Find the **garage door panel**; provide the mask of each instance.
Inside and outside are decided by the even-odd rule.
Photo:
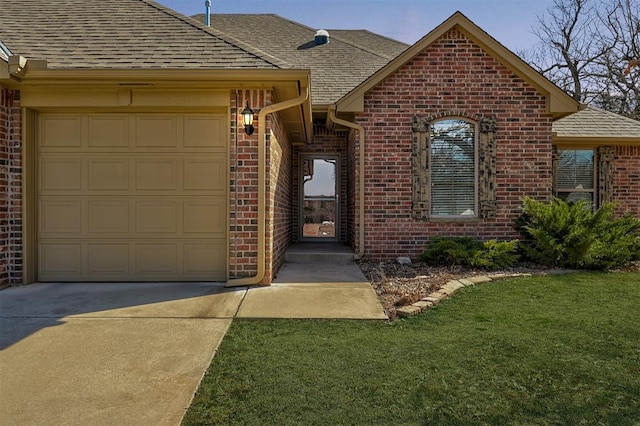
[[[184,202],[183,225],[183,229],[185,234],[205,235],[212,238],[224,238],[226,230],[226,222],[225,218],[226,212],[226,199],[218,198],[220,199],[200,200],[188,200]]]
[[[128,191],[130,187],[130,167],[128,158],[109,157],[105,158],[97,157],[92,157],[87,159],[87,176],[85,180],[89,191]]]
[[[136,125],[135,142],[137,147],[147,148],[151,147],[162,148],[178,148],[180,142],[178,139],[178,116],[174,115],[136,115],[135,120]]]
[[[109,234],[111,235],[124,234],[124,236],[128,236],[130,232],[130,202],[117,200],[109,201],[87,200],[88,219],[87,221],[88,227],[87,231],[89,235],[102,234]]]
[[[44,192],[49,191],[78,191],[82,190],[83,174],[83,162],[81,158],[67,158],[60,156],[52,156],[45,158],[41,158],[39,162],[39,189]]]
[[[217,116],[207,115],[186,115],[184,118],[184,147],[189,148],[225,148],[225,121],[221,118]]]
[[[130,275],[130,243],[118,243],[104,242],[102,243],[87,243],[87,276],[92,277],[97,277],[101,279],[114,278],[123,278]]]
[[[39,131],[40,131],[39,148],[59,148],[63,147],[70,148],[80,148],[82,145],[83,137],[82,126],[83,120],[81,114],[52,114],[41,116]]]
[[[225,252],[225,247],[223,243],[203,244],[184,243],[184,275],[192,277],[196,277],[213,276],[217,279],[225,279],[226,277],[222,276],[220,272],[224,270]]]
[[[128,148],[130,139],[129,134],[129,116],[126,114],[92,114],[88,116],[88,134],[87,143],[88,147],[97,148]]]
[[[184,159],[184,183],[183,188],[188,191],[194,190],[211,191],[222,191],[225,189],[226,173],[225,167],[226,159],[221,157],[204,159],[196,158],[190,158]]]
[[[135,209],[136,225],[135,230],[138,235],[151,234],[151,235],[162,234],[176,234],[178,231],[178,201],[139,201],[135,203]]]
[[[170,243],[143,243],[135,245],[135,251],[136,271],[139,276],[144,277],[160,277],[164,275],[172,277],[178,276],[178,266],[179,262],[178,253],[178,242],[172,242]]]
[[[71,281],[81,279],[83,276],[82,264],[83,266],[82,244],[79,242],[47,242],[45,241],[40,243],[39,252],[39,270],[40,278],[44,280],[49,280],[62,279]]]
[[[55,235],[69,236],[72,235],[81,235],[83,231],[82,226],[83,220],[83,204],[81,200],[70,200],[66,201],[55,198],[48,198],[46,199],[41,199],[39,205],[40,210],[39,221],[39,234],[46,238]]]
[[[170,158],[156,158],[154,159],[136,159],[136,165],[135,169],[136,179],[136,190],[169,191],[176,191],[178,188],[178,160]]]

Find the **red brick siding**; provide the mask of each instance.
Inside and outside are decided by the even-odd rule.
[[[398,256],[415,256],[422,252],[430,236],[472,236],[484,239],[508,239],[517,237],[513,227],[513,219],[518,216],[522,196],[527,195],[540,199],[548,199],[552,194],[551,164],[552,160],[551,117],[546,113],[544,97],[534,89],[457,30],[452,30],[422,52],[365,96],[365,112],[356,119],[366,130],[365,257],[371,259],[392,259]],[[449,116],[461,116],[476,120],[480,117],[496,116],[497,121],[497,213],[495,218],[451,221],[420,221],[412,219],[412,141],[411,124],[413,115],[434,119]]]
[[[292,146],[279,120],[279,114],[274,114],[271,119],[271,135],[268,143],[270,160],[268,165],[269,187],[268,207],[269,216],[268,220],[269,226],[267,242],[267,265],[266,278],[272,279],[284,262],[284,253],[293,240],[293,234],[294,222],[292,214],[292,210],[295,198],[292,193],[292,176],[293,171],[292,160]]]
[[[272,103],[272,93],[266,90],[240,90],[231,94],[231,112],[230,177],[229,269],[231,279],[252,276],[257,273],[258,235],[258,115],[260,109]],[[273,276],[284,260],[284,253],[291,240],[291,145],[288,140],[276,113],[266,116],[266,189],[265,270],[264,283],[270,283]],[[255,113],[254,124],[255,132],[250,136],[245,134],[240,113],[248,102]]]
[[[18,284],[22,283],[22,187],[22,156],[21,152],[22,132],[22,121],[19,92],[14,90],[0,88],[0,191],[2,195],[0,199],[0,286]]]
[[[613,200],[618,203],[618,211],[622,213],[631,212],[640,217],[640,146],[620,146],[615,148]]]
[[[345,218],[347,227],[346,241],[348,245],[352,247],[357,254],[359,249],[359,242],[356,234],[359,224],[359,215],[358,206],[360,205],[359,192],[359,167],[357,154],[360,144],[360,136],[358,131],[353,131],[349,134],[346,153],[347,163],[347,182],[349,183],[347,187],[347,214]]]
[[[270,92],[259,90],[240,90],[231,94],[231,121],[230,166],[230,189],[229,222],[230,243],[229,252],[229,270],[231,278],[239,278],[255,275],[257,270],[258,202],[258,118],[257,113],[258,109],[270,103]],[[256,113],[254,121],[255,133],[250,136],[245,134],[240,113],[244,108],[248,100],[250,106]]]

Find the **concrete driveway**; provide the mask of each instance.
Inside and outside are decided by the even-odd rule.
[[[29,286],[9,288],[0,293],[0,425],[175,425],[179,424],[204,373],[246,293],[246,289],[227,290],[221,284],[201,283],[96,283],[90,284],[34,284]]]
[[[285,265],[273,286],[227,289],[220,283],[137,283],[35,284],[0,290],[0,425],[178,425],[187,409],[203,375],[233,318],[340,318],[378,320],[387,319],[375,292],[355,263],[345,264]]]

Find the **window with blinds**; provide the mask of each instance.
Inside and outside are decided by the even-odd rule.
[[[433,123],[430,127],[429,149],[430,191],[430,212],[432,216],[450,217],[455,216],[477,216],[476,141],[476,131],[473,123],[460,119],[445,119]]]
[[[594,150],[558,150],[558,155],[556,177],[556,196],[570,202],[574,202],[583,199],[595,204],[595,179]]]

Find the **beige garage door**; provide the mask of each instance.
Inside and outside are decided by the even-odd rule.
[[[226,191],[227,169],[226,116],[211,114],[190,114],[44,113],[39,116],[37,160],[38,164],[38,279],[42,281],[117,281],[226,280]]]

